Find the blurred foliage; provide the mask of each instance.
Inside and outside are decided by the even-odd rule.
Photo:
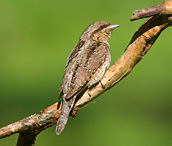
[[[0,27],[0,106],[0,113],[1,117],[0,126],[1,127],[19,120],[43,109],[57,101],[59,88],[66,60],[71,50],[75,47],[82,32],[91,22],[102,20],[121,25],[121,27],[116,29],[109,41],[111,48],[112,64],[124,51],[132,36],[144,20],[130,22],[129,18],[135,10],[161,4],[163,0],[136,1],[138,0],[122,1],[108,0],[104,1],[92,0],[83,1],[75,0],[71,1],[61,0],[32,0],[28,1],[14,0],[0,0],[0,16],[1,20]],[[72,146],[77,146],[97,145],[102,146],[106,145],[127,146],[168,146],[172,145],[172,91],[171,89],[172,85],[171,48],[172,28],[167,28],[160,36],[152,48],[144,58],[125,79],[101,96],[102,100],[79,111],[76,118],[70,118],[66,128],[60,136],[55,136],[55,125],[39,134],[36,141],[36,146],[51,146],[55,145]],[[16,145],[18,134],[0,140],[0,146],[6,146]]]

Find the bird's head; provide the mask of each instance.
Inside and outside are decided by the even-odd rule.
[[[121,26],[119,25],[110,24],[109,22],[103,21],[98,21],[96,22],[95,22],[90,25],[85,29],[80,38],[81,40],[88,41],[86,40],[91,39],[95,41],[99,41],[102,42],[107,41],[107,40],[111,35],[112,32],[115,28]]]

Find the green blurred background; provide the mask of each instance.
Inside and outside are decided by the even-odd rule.
[[[91,22],[102,20],[121,25],[121,27],[116,29],[109,41],[111,48],[112,63],[123,53],[133,34],[143,22],[144,20],[130,22],[129,18],[134,10],[161,4],[163,0],[126,0],[122,1],[108,0],[104,1],[92,0],[83,1],[75,0],[71,1],[61,0],[31,0],[27,1],[15,0],[1,0],[0,3],[0,114],[1,118],[0,123],[0,128],[37,112],[56,102],[58,97],[58,92],[67,57],[72,49],[75,47],[82,32]],[[128,76],[115,86],[101,96],[102,100],[79,111],[76,118],[70,118],[64,131],[60,136],[56,136],[55,131],[55,125],[41,132],[37,137],[36,146],[51,146],[55,145],[70,146],[104,145],[113,146],[172,146],[172,92],[171,88],[172,84],[172,69],[171,64],[172,44],[172,28],[167,28],[160,36],[151,49],[144,58],[134,69],[129,76]],[[0,146],[11,146],[16,145],[18,134],[0,140]]]

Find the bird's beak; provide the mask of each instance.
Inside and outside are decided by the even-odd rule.
[[[106,28],[111,31],[112,31],[116,28],[120,26],[120,25],[111,24],[111,25]]]

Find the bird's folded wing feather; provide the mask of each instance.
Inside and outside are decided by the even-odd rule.
[[[109,54],[109,47],[106,43],[96,42],[93,43],[88,46],[90,47],[85,48],[84,51],[81,56],[77,58],[78,53],[82,47],[79,43],[71,53],[68,58],[65,69],[61,85],[59,93],[60,97],[62,93],[66,96],[64,96],[65,99],[69,99],[76,94],[80,93],[90,80],[91,78],[102,65],[103,65],[107,58]]]

